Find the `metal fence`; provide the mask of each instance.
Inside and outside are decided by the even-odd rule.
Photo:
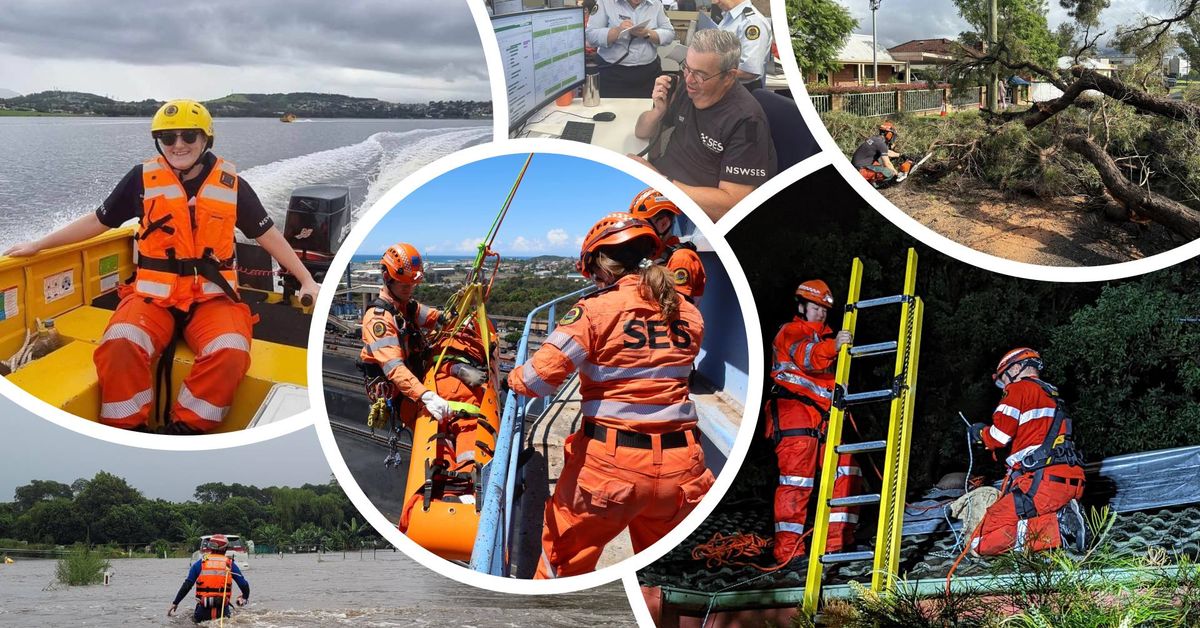
[[[969,88],[952,89],[950,96],[950,104],[959,107],[971,105],[978,105],[981,101],[981,91],[984,87],[973,87]]]
[[[897,112],[897,92],[859,93],[845,94],[842,101],[842,110],[860,116],[869,117],[893,114]]]
[[[904,92],[904,110],[910,112],[924,111],[940,109],[942,105],[943,90],[913,90]]]
[[[814,107],[818,113],[822,113],[829,112],[832,107],[832,99],[830,95],[826,94],[820,94],[818,95],[810,95],[809,97]]]

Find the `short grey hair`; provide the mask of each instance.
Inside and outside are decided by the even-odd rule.
[[[737,69],[741,55],[741,46],[739,40],[733,33],[718,29],[706,29],[694,33],[689,43],[690,48],[699,53],[716,53],[720,58],[720,68],[722,72],[726,72]]]

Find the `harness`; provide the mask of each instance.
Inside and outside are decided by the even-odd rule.
[[[1078,467],[1082,466],[1084,459],[1082,452],[1076,449],[1073,440],[1073,428],[1064,403],[1053,386],[1036,378],[1031,378],[1050,398],[1055,405],[1054,417],[1043,441],[1038,447],[1024,456],[1012,469],[1009,476],[1009,490],[1013,495],[1016,512],[1020,519],[1030,519],[1038,515],[1033,499],[1044,479],[1073,486],[1083,483],[1077,478],[1064,478],[1052,475],[1046,476],[1044,471],[1050,466],[1063,464]],[[1014,480],[1027,473],[1033,473],[1033,480],[1027,492],[1015,486]],[[1059,429],[1065,424],[1066,429],[1060,438]]]
[[[792,392],[781,386],[774,384],[770,392],[771,398],[768,403],[771,411],[772,442],[777,446],[783,438],[796,437],[816,438],[823,443],[825,437],[824,433],[816,428],[796,428],[784,430],[780,429],[778,406],[778,399],[788,399],[797,401],[808,405],[817,411],[821,417],[823,423],[828,421],[830,413],[810,398]]]
[[[214,283],[234,302],[241,302],[239,295],[219,271],[235,269],[236,259],[232,258],[223,260],[217,258],[212,248],[206,248],[201,258],[177,259],[173,248],[167,248],[167,258],[157,258],[140,255],[138,261],[138,267],[146,270],[170,273],[180,276],[198,276]],[[168,233],[172,232],[167,224],[172,217],[169,215],[161,220],[149,224],[137,238],[142,239],[157,229],[162,229]]]
[[[418,303],[414,300],[409,300],[405,307],[405,316],[399,316],[399,311],[393,303],[382,298],[377,297],[369,307],[382,309],[391,315],[395,320],[398,330],[398,335],[402,342],[407,341],[406,345],[409,349],[405,358],[405,365],[414,373],[424,373],[428,361],[430,348],[419,328],[412,324],[417,315]],[[380,365],[358,359],[357,365],[367,379],[386,378]]]

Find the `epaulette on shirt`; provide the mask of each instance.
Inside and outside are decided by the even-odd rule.
[[[745,17],[749,17],[754,16],[755,12],[754,7],[748,6],[743,9],[741,16]]]

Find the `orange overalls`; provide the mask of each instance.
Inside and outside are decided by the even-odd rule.
[[[703,321],[696,307],[681,298],[678,318],[664,321],[657,305],[639,295],[639,276],[628,274],[606,289],[579,301],[562,319],[532,359],[514,369],[507,380],[515,393],[532,397],[552,394],[571,373],[578,369],[584,422],[581,430],[569,436],[564,443],[565,465],[545,510],[541,557],[535,578],[564,577],[593,571],[606,543],[628,527],[635,553],[656,542],[691,512],[715,480],[706,467],[696,427],[698,417],[686,383],[703,338]]]
[[[1037,451],[1047,442],[1060,446],[1071,438],[1071,427],[1053,387],[1034,378],[1025,378],[1012,383],[1006,387],[1000,404],[993,413],[993,424],[982,432],[982,438],[987,449],[997,449],[1011,445],[1013,453],[1006,460],[1009,470],[1004,493],[986,512],[972,540],[972,547],[979,555],[997,555],[1012,549],[1038,551],[1060,547],[1062,542],[1056,513],[1072,500],[1082,497],[1085,473],[1071,446],[1068,456],[1054,455],[1053,464],[1042,466],[1050,453]],[[1054,440],[1046,438],[1054,424],[1056,411],[1064,414],[1059,418]]]
[[[782,564],[807,553],[802,541],[808,518],[809,499],[816,484],[818,464],[824,453],[823,435],[832,401],[837,350],[832,330],[822,322],[814,323],[797,316],[794,320],[782,326],[774,339],[771,375],[776,385],[764,409],[767,438],[774,440],[780,476],[774,499],[775,531],[774,554],[777,562]],[[858,517],[858,507],[836,507],[831,510],[826,550],[834,552],[852,544]],[[833,497],[846,497],[860,492],[861,470],[849,454],[839,455]]]
[[[702,296],[705,288],[706,278],[704,267],[693,245],[689,244],[682,244],[676,236],[670,236],[663,241],[667,252],[666,268],[671,272],[678,293],[694,301]]]
[[[237,276],[234,268],[237,177],[234,165],[218,158],[195,197],[188,200],[182,184],[163,157],[143,163],[144,200],[138,232],[138,266],[134,282],[118,290],[121,300],[94,355],[102,400],[100,422],[127,430],[145,425],[151,414],[154,398],[154,381],[150,366],[175,337],[176,325],[184,324],[183,337],[196,355],[194,365],[179,390],[172,411],[173,418],[200,433],[218,428],[228,411],[239,383],[249,368],[252,316],[248,307],[237,301]]]
[[[361,328],[363,347],[360,353],[360,362],[365,365],[368,372],[385,378],[395,389],[385,395],[397,399],[402,422],[411,429],[419,406],[418,400],[427,390],[417,375],[412,372],[407,362],[413,352],[419,350],[416,340],[412,336],[435,328],[441,312],[412,300],[402,307],[383,286],[380,290],[379,296],[364,314]],[[412,318],[411,322],[406,323],[406,318]]]
[[[498,381],[498,341],[494,326],[488,321],[488,347],[492,355],[486,355],[481,336],[476,330],[477,322],[472,318],[444,343],[445,352],[438,348],[431,357],[431,368],[435,365],[440,355],[442,361],[438,368],[435,393],[448,401],[465,403],[478,407],[482,405],[489,381],[494,384]],[[457,416],[445,427],[446,439],[440,442],[438,448],[439,458],[451,460],[455,466],[450,470],[459,470],[469,462],[475,462],[478,418],[468,416]],[[462,379],[459,369],[465,366],[476,369],[486,374],[488,380],[477,386],[471,386]]]

